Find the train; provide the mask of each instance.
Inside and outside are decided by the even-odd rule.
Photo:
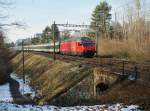
[[[94,41],[91,41],[93,40],[87,37],[79,37],[75,38],[69,39],[66,41],[61,42],[60,47],[60,53],[63,54],[71,55],[84,56],[94,56],[95,52],[95,45]]]
[[[87,57],[91,57],[95,55],[96,49],[95,43],[91,38],[87,37],[78,37],[74,38],[71,38],[64,41],[58,42],[55,43],[55,52],[58,53],[66,55],[79,56]],[[24,46],[24,50],[33,51],[48,52],[53,52],[54,50],[54,45],[53,43],[49,43],[49,44],[32,45],[28,45]],[[21,50],[21,47],[17,47],[17,50]]]

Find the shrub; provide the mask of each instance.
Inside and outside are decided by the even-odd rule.
[[[0,33],[0,84],[1,84],[7,81],[9,77],[9,73],[11,72],[11,64],[9,60],[9,52],[7,48],[5,48],[4,43],[4,37],[2,33]]]

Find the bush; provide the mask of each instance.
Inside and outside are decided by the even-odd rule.
[[[5,83],[8,79],[9,78],[9,74],[11,71],[11,64],[9,60],[9,53],[8,49],[5,48],[4,43],[3,36],[1,32],[0,37],[0,84],[1,84]]]

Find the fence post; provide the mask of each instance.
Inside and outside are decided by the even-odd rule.
[[[122,72],[123,76],[125,73],[125,61],[123,59],[123,63]]]
[[[136,65],[134,69],[135,75],[135,80],[137,80],[138,76],[138,67]]]

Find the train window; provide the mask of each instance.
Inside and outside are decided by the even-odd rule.
[[[82,43],[84,47],[85,46],[94,46],[96,44],[94,43]]]
[[[82,37],[81,40],[83,42],[92,42],[92,40],[90,38],[86,37]]]

